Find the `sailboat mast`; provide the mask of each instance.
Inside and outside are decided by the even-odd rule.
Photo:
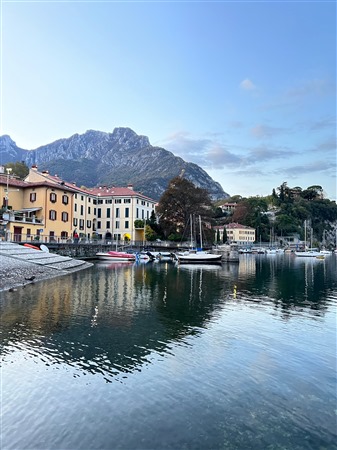
[[[199,220],[200,236],[200,243],[201,251],[203,247],[202,236],[202,232],[201,221],[201,217],[199,214]]]
[[[192,218],[192,214],[190,214],[190,226],[191,242],[191,250],[193,247],[193,227]]]

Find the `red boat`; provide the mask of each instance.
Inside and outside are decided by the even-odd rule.
[[[96,253],[97,258],[101,260],[120,261],[135,261],[136,257],[136,255],[123,252],[115,251],[109,251],[107,252],[100,252]]]

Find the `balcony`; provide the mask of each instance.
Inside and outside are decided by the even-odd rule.
[[[39,224],[43,225],[44,221],[44,218],[42,217],[37,218],[34,213],[38,211],[42,210],[42,208],[28,208],[24,209],[15,211],[11,210],[3,213],[2,216],[3,221],[21,223],[26,223]]]

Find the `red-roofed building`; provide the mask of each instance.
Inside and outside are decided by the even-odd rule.
[[[144,220],[150,219],[151,215],[155,210],[155,201],[134,190],[131,184],[126,187],[112,187],[102,186],[89,189],[77,187],[74,183],[65,182],[56,175],[50,175],[48,171],[39,172],[36,166],[33,166],[24,182],[33,183],[42,182],[52,184],[59,189],[70,189],[72,193],[72,218],[71,225],[73,233],[76,229],[76,231],[82,239],[105,238],[107,233],[112,234],[109,239],[122,240],[140,241],[144,240],[144,228],[135,228],[134,224],[136,219]]]
[[[240,245],[244,245],[253,244],[256,239],[256,232],[254,228],[243,225],[236,223],[232,223],[222,226],[218,226],[214,227],[215,231],[219,230],[219,234],[220,242],[223,242],[223,237],[224,227],[226,228],[227,240],[230,243],[236,243]]]

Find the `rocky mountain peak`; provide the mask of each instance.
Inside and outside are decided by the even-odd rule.
[[[170,180],[184,171],[184,176],[197,186],[207,190],[214,200],[223,199],[228,196],[219,183],[215,182],[204,170],[195,164],[186,162],[181,158],[162,148],[151,146],[148,137],[137,134],[128,127],[117,127],[111,133],[89,130],[82,134],[75,134],[68,138],[64,138],[30,151],[18,148],[9,136],[0,136],[0,148],[2,163],[19,161],[23,161],[29,166],[36,164],[40,170],[47,170],[51,173],[57,173],[63,180],[90,187],[105,185],[126,186],[131,183],[135,189],[154,199],[158,200],[167,187]]]

